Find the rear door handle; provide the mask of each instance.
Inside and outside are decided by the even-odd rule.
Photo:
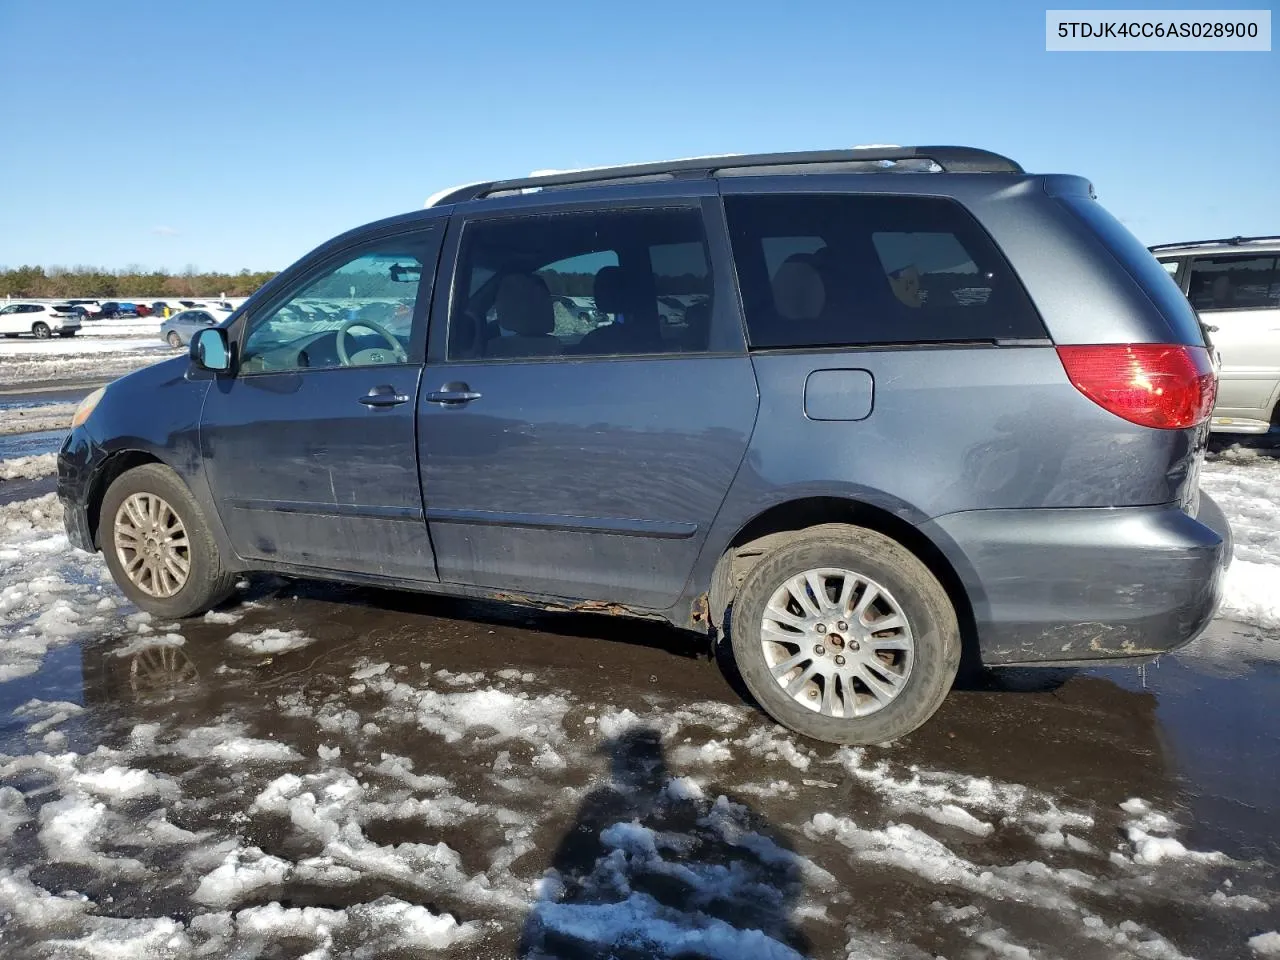
[[[359,402],[371,407],[393,407],[407,402],[411,399],[408,395],[398,394],[391,385],[381,385],[371,388],[368,394],[359,398]]]
[[[427,401],[437,403],[449,405],[466,403],[481,398],[482,393],[471,390],[468,384],[461,382],[450,382],[443,385],[441,389],[437,391],[427,392],[426,397]]]

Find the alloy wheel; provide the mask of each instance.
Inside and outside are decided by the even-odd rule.
[[[905,687],[914,665],[916,645],[909,620],[891,592],[877,582],[854,571],[840,568],[812,569],[789,578],[772,593],[762,618],[760,636],[765,660],[774,679],[794,701],[829,717],[851,719],[871,715],[893,702]]]
[[[152,493],[135,493],[125,499],[117,510],[114,522],[114,543],[118,559],[127,577],[137,588],[150,596],[163,599],[173,596],[185,586],[190,575],[191,551],[186,529],[178,515],[164,499]]]

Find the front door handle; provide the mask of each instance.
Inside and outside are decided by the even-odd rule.
[[[393,407],[407,402],[411,399],[408,395],[400,394],[390,385],[381,385],[370,389],[368,394],[359,398],[359,402],[371,407]]]
[[[443,385],[440,390],[426,393],[426,399],[430,402],[450,405],[466,403],[481,398],[482,394],[470,389],[469,385],[463,382],[450,382]]]

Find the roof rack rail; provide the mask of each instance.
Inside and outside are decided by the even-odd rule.
[[[1155,245],[1147,248],[1151,251],[1198,246],[1219,245],[1235,246],[1255,242],[1280,242],[1280,234],[1270,236],[1238,236],[1227,238],[1169,243]]]
[[[913,147],[870,147],[815,151],[728,155],[588,169],[465,185],[433,195],[431,206],[477,199],[495,194],[541,188],[614,183],[641,178],[650,179],[699,178],[713,176],[720,170],[741,170],[754,167],[771,167],[862,162],[891,162],[907,160],[931,160],[944,172],[1021,174],[1025,170],[1014,161],[996,153],[975,148],[955,146],[917,146]]]

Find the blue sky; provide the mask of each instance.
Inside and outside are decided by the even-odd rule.
[[[1033,171],[1081,173],[1093,179],[1101,201],[1146,242],[1280,231],[1280,53],[1046,53],[1043,5],[965,2],[895,4],[706,2],[590,3],[269,2],[145,2],[130,0],[0,0],[0,264],[278,269],[342,229],[419,206],[436,189],[453,183],[558,168],[713,153],[821,148],[867,143],[953,143],[983,146],[1008,154]]]

